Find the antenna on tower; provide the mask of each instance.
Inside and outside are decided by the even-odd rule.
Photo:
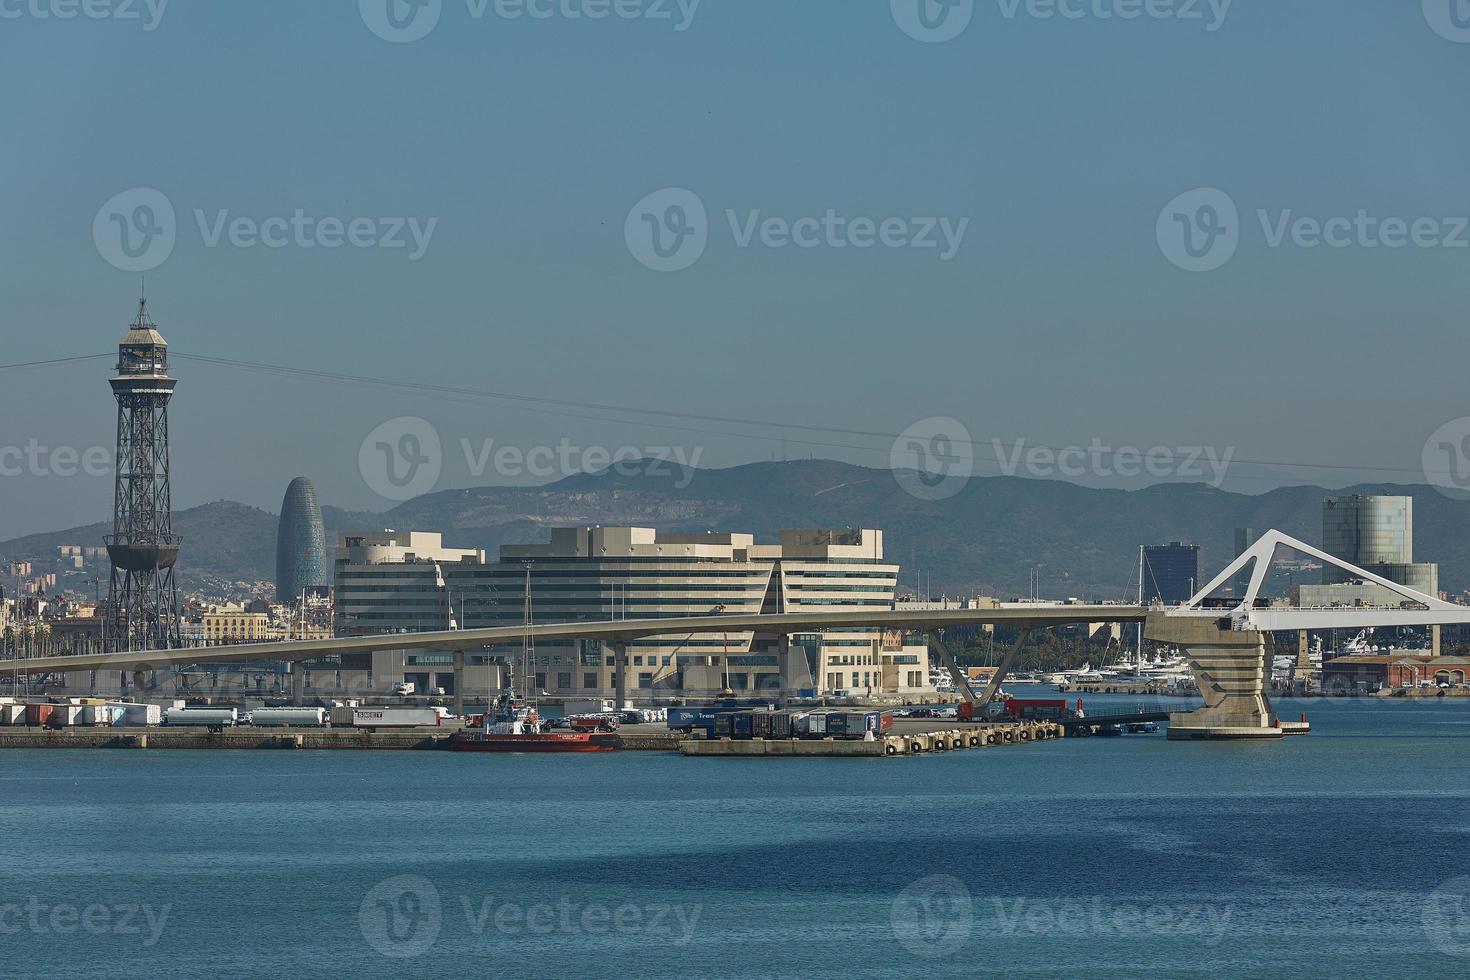
[[[134,326],[140,328],[148,328],[153,326],[147,311],[146,288],[146,276],[141,277],[138,315],[136,320]]]

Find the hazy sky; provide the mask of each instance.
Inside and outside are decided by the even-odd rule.
[[[275,509],[291,476],[313,476],[326,503],[376,509],[391,505],[358,464],[365,440],[400,447],[422,417],[441,439],[443,487],[540,480],[541,470],[492,457],[499,447],[672,447],[707,466],[811,453],[888,466],[893,434],[929,417],[954,417],[980,446],[977,473],[998,471],[990,439],[1046,446],[1208,447],[1247,460],[1339,463],[1364,476],[1415,483],[1430,433],[1468,414],[1464,313],[1470,278],[1470,135],[1463,109],[1470,53],[1470,14],[1444,2],[1129,0],[981,0],[946,11],[932,0],[768,0],[445,0],[417,10],[402,0],[258,0],[248,3],[88,0],[97,18],[56,19],[58,0],[0,0],[2,364],[107,352],[129,322],[143,267],[155,317],[176,353],[721,418],[786,420],[854,433],[779,430],[423,394],[176,359],[174,500],[179,508],[225,497]],[[111,447],[114,422],[106,359],[0,373],[0,448]],[[110,513],[111,478],[0,455],[0,537],[99,519]],[[1271,473],[1238,463],[1235,485],[1265,489]],[[1327,224],[1334,245],[1320,244],[1303,217]]]

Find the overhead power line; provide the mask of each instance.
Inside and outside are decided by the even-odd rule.
[[[663,428],[737,438],[771,440],[783,437],[779,433],[796,432],[853,436],[893,442],[903,436],[899,433],[795,422],[717,415],[538,396],[503,391],[334,372],[205,355],[172,352],[175,359],[221,367],[349,385],[401,391],[455,401],[482,400],[512,403],[533,412],[605,422],[606,416],[584,414],[589,411],[684,422],[701,422],[770,430],[770,434],[754,434],[659,422]],[[1451,471],[1362,464],[1323,463],[1231,457],[1229,465],[1273,466],[1307,470],[1429,476],[1454,475]],[[1040,449],[1057,453],[1072,452],[1080,447],[1058,447],[997,439],[983,441],[973,438],[965,441],[975,449]],[[77,363],[115,357],[112,352],[1,365],[0,372]],[[866,452],[880,451],[879,447],[805,439],[789,439],[799,445]],[[614,420],[633,424],[652,424],[627,418]],[[1267,477],[1237,477],[1233,479],[1271,480]]]

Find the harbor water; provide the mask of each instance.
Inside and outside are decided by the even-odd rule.
[[[1161,734],[1062,740],[1020,748],[883,760],[686,759],[667,752],[539,757],[393,752],[195,752],[14,750],[0,754],[0,923],[7,976],[84,978],[581,976],[807,978],[874,976],[1436,978],[1470,973],[1470,704],[1323,700],[1283,704],[1283,716],[1309,711],[1314,734],[1270,743],[1169,743]],[[1142,699],[1098,697],[1086,702],[1098,714]]]

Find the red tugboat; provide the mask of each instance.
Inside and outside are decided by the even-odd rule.
[[[503,695],[498,703],[496,712],[486,714],[482,732],[458,733],[451,737],[451,749],[461,751],[526,753],[533,752],[590,752],[611,751],[615,747],[608,741],[594,741],[593,731],[546,731],[534,706],[512,695]]]
[[[481,732],[454,734],[450,740],[450,748],[456,751],[519,753],[546,752],[593,752],[612,751],[615,747],[613,740],[604,735],[594,741],[594,732],[583,730],[549,732],[540,718],[534,703],[518,697],[514,693],[516,673],[512,665],[511,692],[500,696],[493,711],[486,710]],[[532,659],[532,643],[529,631],[523,641],[521,678],[534,684],[535,678],[530,666]],[[528,627],[533,624],[530,565],[526,572],[525,622]]]

